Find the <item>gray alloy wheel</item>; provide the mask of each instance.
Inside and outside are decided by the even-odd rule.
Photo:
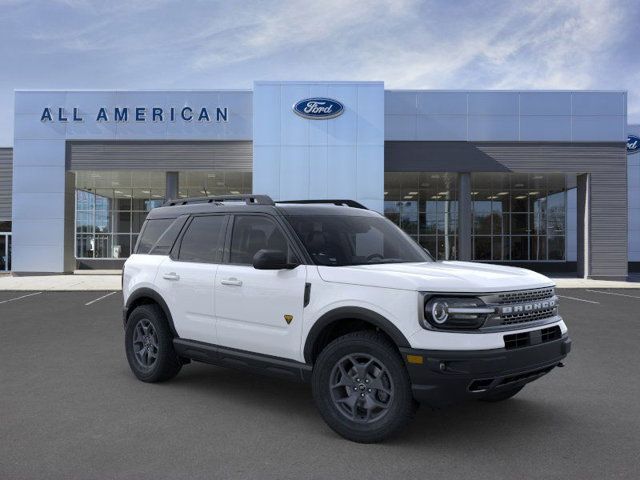
[[[349,420],[360,423],[368,424],[377,421],[386,415],[394,398],[394,386],[393,381],[384,363],[374,356],[364,353],[354,353],[343,357],[335,364],[329,377],[331,397],[336,409]]]
[[[323,348],[314,363],[312,374],[312,387],[314,400],[322,417],[335,432],[350,440],[363,443],[379,442],[392,436],[398,432],[410,421],[417,406],[412,394],[410,378],[396,346],[383,334],[370,330],[363,330],[345,334],[335,339]]]
[[[133,340],[133,351],[137,362],[144,368],[152,368],[157,359],[159,342],[157,334],[153,325],[147,318],[141,318],[134,327]]]

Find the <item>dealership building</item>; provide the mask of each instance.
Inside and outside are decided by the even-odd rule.
[[[637,152],[640,126],[627,125],[627,93],[622,91],[479,91],[385,90],[383,82],[260,82],[247,90],[96,91],[15,91],[14,146],[0,149],[0,268],[18,273],[71,272],[79,268],[118,269],[130,253],[148,211],[170,198],[266,193],[276,200],[305,199],[354,199],[386,216],[440,260],[468,260],[519,265],[545,272],[563,272],[589,278],[623,279],[640,265],[640,156]]]

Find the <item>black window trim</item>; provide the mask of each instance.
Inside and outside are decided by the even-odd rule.
[[[229,214],[230,218],[227,224],[227,228],[223,253],[222,264],[234,266],[253,266],[249,264],[230,263],[230,251],[233,229],[234,229],[236,217],[254,216],[265,217],[273,221],[284,235],[298,260],[300,265],[313,265],[306,250],[302,247],[299,239],[293,233],[290,226],[287,222],[283,220],[281,216],[267,213],[257,212],[240,212]]]
[[[229,220],[231,216],[227,213],[223,212],[211,212],[213,213],[191,214],[183,226],[170,252],[169,256],[171,260],[176,262],[191,263],[214,265],[218,265],[223,263],[225,249],[226,247],[226,240],[229,228]],[[222,227],[223,231],[222,235],[223,243],[223,254],[220,262],[198,262],[179,259],[179,253],[184,236],[195,217],[213,217],[211,216],[226,217]]]

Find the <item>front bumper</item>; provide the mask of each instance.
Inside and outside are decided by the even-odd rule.
[[[571,348],[571,341],[566,333],[556,340],[520,348],[465,351],[425,350],[406,348],[400,349],[411,379],[414,398],[418,401],[434,407],[440,407],[471,398],[481,398],[492,392],[523,385],[539,378],[553,369],[567,356]]]

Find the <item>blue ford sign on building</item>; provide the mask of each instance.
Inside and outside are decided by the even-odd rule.
[[[633,135],[629,135],[627,141],[627,153],[630,154],[636,153],[640,151],[640,137]]]
[[[344,109],[343,104],[336,100],[318,97],[319,98],[312,98],[304,99],[294,104],[293,109],[295,113],[304,118],[319,120],[335,118],[343,113]]]

